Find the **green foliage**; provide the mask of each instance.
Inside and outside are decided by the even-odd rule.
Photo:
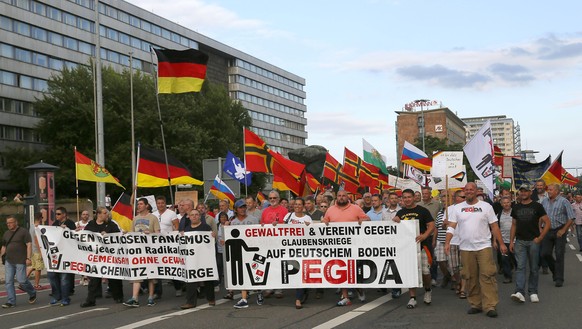
[[[164,134],[168,152],[188,166],[195,178],[202,179],[202,159],[224,157],[228,149],[234,153],[242,153],[243,127],[250,126],[251,120],[246,109],[240,103],[231,100],[224,86],[205,81],[201,93],[159,95]],[[75,192],[75,167],[73,147],[90,158],[95,159],[95,122],[93,77],[90,67],[80,66],[72,70],[64,69],[60,75],[52,77],[48,83],[48,93],[33,105],[42,119],[37,129],[43,141],[50,146],[40,154],[28,154],[18,158],[28,166],[42,158],[46,162],[60,167],[56,174],[57,197],[73,196]],[[108,66],[102,69],[103,93],[104,139],[105,166],[126,188],[131,189],[131,147],[130,72],[126,70],[120,74]],[[151,76],[145,75],[138,71],[133,76],[135,141],[162,150],[162,141],[154,82]],[[92,183],[81,182],[79,186],[81,195],[94,196],[96,186]],[[112,195],[121,192],[121,188],[107,183],[107,189]],[[15,165],[9,168],[14,179],[23,179]],[[14,155],[24,151],[11,150]],[[6,153],[7,160],[13,156]]]

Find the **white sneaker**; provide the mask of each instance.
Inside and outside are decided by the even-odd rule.
[[[362,288],[361,292],[361,294],[359,290],[356,290],[358,297],[361,302],[365,302],[366,300],[366,296],[364,291]]]
[[[519,292],[517,292],[513,294],[512,293],[511,298],[512,300],[519,303],[524,303],[525,301],[525,297]]]
[[[424,303],[428,305],[430,305],[432,300],[432,291],[425,291],[424,296]]]
[[[537,294],[531,294],[530,297],[530,301],[533,303],[539,303],[539,298]]]
[[[417,303],[416,299],[414,298],[410,298],[409,303],[408,301],[407,308],[410,309],[414,309],[416,307]]]

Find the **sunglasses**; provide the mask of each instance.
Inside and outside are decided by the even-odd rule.
[[[269,200],[275,200],[279,198],[276,197],[269,197]]]
[[[55,215],[62,215],[62,213],[55,213]]]

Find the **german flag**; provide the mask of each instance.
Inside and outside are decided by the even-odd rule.
[[[130,195],[124,192],[121,195],[111,210],[111,215],[113,219],[119,226],[122,231],[127,232],[131,231],[132,227],[133,215],[133,209],[131,203],[131,199]]]
[[[188,184],[197,185],[203,185],[203,182],[192,177],[190,171],[184,164],[174,157],[167,155],[169,174],[171,182],[168,181],[168,172],[165,159],[163,152],[146,147],[140,145],[139,154],[137,181],[136,185],[139,187],[162,187],[172,185]]]
[[[174,50],[168,49],[162,50],[154,49],[158,60],[158,93],[163,94],[167,94],[193,92],[199,92],[206,76],[208,55],[198,50],[193,49],[179,50]]]
[[[256,199],[259,206],[260,207],[261,207],[263,203],[266,199],[265,195],[260,191],[258,192],[257,193]]]
[[[334,158],[328,153],[326,153],[326,161],[325,161],[323,173],[323,177],[327,178],[335,184],[339,184],[340,175],[342,167],[342,165]]]

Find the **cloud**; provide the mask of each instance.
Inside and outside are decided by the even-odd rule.
[[[521,65],[514,65],[499,63],[494,63],[488,68],[491,73],[497,76],[506,81],[513,82],[527,82],[535,80],[535,77],[529,73],[529,69]]]
[[[466,87],[477,89],[501,87],[522,86],[540,80],[548,80],[573,74],[580,65],[582,58],[582,37],[578,34],[559,36],[551,34],[543,37],[510,45],[501,45],[487,49],[470,49],[463,47],[438,51],[378,51],[361,54],[339,62],[335,66],[336,70],[353,71],[358,71],[375,74],[394,75],[414,81],[423,81],[428,84],[453,89]]]
[[[384,135],[388,133],[388,124],[382,120],[371,120],[367,117],[358,116],[357,111],[352,113],[344,112],[318,112],[316,116],[310,117],[308,119],[310,132],[317,132],[317,134],[334,138],[337,136],[352,136],[361,137],[364,131],[369,135],[380,134]]]
[[[476,86],[484,84],[491,79],[487,76],[479,73],[462,71],[458,70],[450,69],[441,65],[425,66],[416,65],[399,68],[396,71],[399,75],[416,80],[426,80],[434,82],[445,87],[454,88],[476,87]]]

